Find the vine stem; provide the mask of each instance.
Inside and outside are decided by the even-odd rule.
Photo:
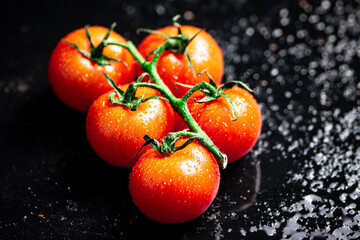
[[[183,98],[179,98],[175,97],[171,91],[162,80],[159,75],[157,71],[156,64],[160,56],[165,49],[173,44],[173,39],[168,39],[164,44],[155,51],[153,59],[150,61],[146,61],[144,57],[140,54],[135,45],[130,41],[125,44],[118,44],[114,43],[114,45],[118,45],[123,47],[129,51],[140,65],[142,69],[148,73],[153,81],[158,87],[156,88],[163,96],[167,98],[172,106],[175,110],[184,120],[192,132],[196,133],[198,136],[198,140],[216,157],[217,161],[221,168],[225,169],[227,165],[228,160],[227,155],[222,153],[197,123],[191,115],[189,110],[187,106],[187,101],[191,94],[186,94]],[[149,87],[154,87],[149,84]]]

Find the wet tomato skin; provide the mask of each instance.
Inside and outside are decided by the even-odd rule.
[[[116,166],[130,168],[137,160],[150,146],[145,147],[135,158],[136,154],[145,142],[143,138],[146,134],[160,141],[165,136],[170,132],[174,132],[174,113],[170,105],[167,101],[158,99],[149,100],[140,104],[137,110],[133,111],[124,106],[110,103],[108,97],[111,91],[102,95],[96,100],[92,104],[87,114],[86,121],[86,130],[88,141],[96,153],[105,161]],[[144,87],[140,87],[137,91],[137,98],[144,94],[144,98],[152,96],[159,95],[159,92],[153,89]],[[125,91],[128,85],[120,87]]]
[[[81,51],[90,52],[90,43],[86,36],[84,27],[70,33],[60,40],[53,51],[50,58],[48,66],[48,76],[50,84],[56,96],[67,105],[79,111],[86,112],[92,103],[97,97],[111,89],[111,87],[107,82],[103,72],[107,73],[114,81],[117,84],[123,84],[128,83],[134,80],[136,76],[136,69],[132,55],[128,51],[121,47],[117,46],[106,46],[102,52],[105,56],[123,61],[127,64],[113,61],[109,61],[110,66],[101,66],[83,55],[73,47],[64,42],[66,41],[75,44],[79,47]],[[108,31],[107,28],[99,26],[92,26],[88,28],[92,40],[95,47],[99,45]],[[120,43],[126,43],[125,39],[120,35],[112,31],[109,37],[108,41]]]
[[[255,145],[260,135],[262,123],[260,107],[253,95],[246,90],[237,86],[236,86],[224,91],[231,100],[238,114],[238,118],[235,122],[236,116],[230,105],[225,98],[221,97],[216,100],[205,103],[197,103],[193,100],[199,100],[203,98],[204,94],[198,91],[187,102],[189,110],[194,119],[210,138],[219,149],[228,156],[229,163],[239,160],[249,152]],[[183,129],[187,127],[184,122],[180,117],[176,116],[176,129]]]
[[[194,142],[181,150],[177,151],[170,156],[166,157],[152,149],[147,150],[133,167],[130,176],[129,187],[132,198],[137,207],[148,217],[158,222],[175,224],[189,221],[194,219],[202,214],[207,209],[214,199],[218,191],[220,180],[219,168],[214,158],[205,147],[196,142]]]
[[[188,88],[180,86],[175,86],[176,83],[181,83],[191,85],[195,85],[203,81],[209,82],[209,78],[206,74],[202,74],[195,79],[185,54],[175,53],[169,50],[165,50],[157,63],[157,69],[160,76],[176,97],[182,97],[188,90]],[[204,31],[197,35],[187,47],[188,52],[196,75],[206,69],[216,83],[220,83],[222,79],[224,66],[223,55],[221,49],[211,35]],[[163,45],[167,38],[159,34],[153,33],[149,35],[139,44],[138,49],[141,54],[145,57],[149,55],[154,49]],[[183,25],[181,28],[182,34],[185,35],[190,39],[202,29],[196,27]],[[156,30],[170,36],[175,36],[179,33],[177,27],[173,26],[170,26]],[[149,59],[153,59],[151,55]]]

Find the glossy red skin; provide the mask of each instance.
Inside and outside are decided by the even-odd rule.
[[[87,52],[90,51],[90,43],[86,36],[84,27],[70,33],[59,42],[53,51],[49,61],[48,70],[48,77],[52,88],[56,95],[67,105],[79,111],[86,112],[94,100],[102,94],[112,89],[107,82],[103,72],[107,73],[114,81],[117,84],[123,84],[128,83],[134,80],[136,76],[136,69],[132,55],[128,51],[121,47],[117,46],[108,46],[104,48],[103,54],[108,57],[120,60],[126,62],[127,66],[122,63],[113,61],[109,61],[110,66],[101,66],[81,54],[74,48],[64,42],[65,41],[75,44],[83,51]],[[94,46],[98,46],[105,36],[109,29],[98,26],[91,26],[89,30]],[[125,39],[118,34],[112,31],[107,41],[121,43],[126,43]]]
[[[174,86],[177,82],[190,85],[195,85],[203,81],[209,82],[209,78],[206,74],[202,74],[195,79],[185,54],[178,54],[168,50],[161,54],[161,56],[157,64],[157,69],[160,76],[164,82],[177,97],[182,97],[187,92],[189,88],[179,86],[176,89]],[[197,35],[194,39],[187,47],[190,58],[196,75],[206,69],[216,83],[220,83],[222,79],[224,64],[222,51],[214,39],[206,32],[204,31]],[[141,54],[145,57],[156,48],[164,44],[166,39],[164,36],[154,33],[149,35],[139,44],[138,49]],[[191,39],[196,33],[198,33],[201,29],[191,26],[181,26],[182,33]],[[164,33],[171,36],[175,36],[179,33],[177,27],[173,26],[169,26],[156,31]]]
[[[105,161],[116,166],[128,168],[133,166],[140,156],[150,147],[146,147],[135,157],[136,154],[146,141],[142,137],[147,134],[152,137],[160,141],[165,136],[170,132],[174,132],[174,113],[170,105],[167,101],[158,99],[151,100],[141,103],[136,111],[131,111],[125,106],[109,103],[108,96],[111,91],[100,96],[91,106],[88,112],[86,120],[86,130],[88,141],[96,153]],[[137,91],[137,97],[144,95],[144,98],[160,94],[155,90],[150,88],[140,87]],[[125,90],[128,86],[123,86],[122,89]]]
[[[218,191],[220,180],[219,168],[214,158],[205,147],[196,142],[193,142],[185,148],[174,153],[170,156],[166,157],[152,149],[146,151],[132,169],[129,184],[130,193],[134,202],[143,213],[150,218],[158,222],[175,224],[190,221],[201,215],[210,205],[214,199]]]
[[[260,135],[262,123],[261,115],[261,111],[259,106],[253,95],[246,90],[235,85],[234,87],[224,92],[229,97],[238,113],[238,118],[236,121],[232,121],[237,117],[228,102],[222,97],[207,103],[196,103],[194,99],[199,100],[203,98],[204,94],[198,91],[194,94],[194,97],[189,99],[187,103],[189,108],[189,110],[195,120],[220,150],[228,156],[228,162],[230,163],[238,160],[247,154],[253,147],[256,143]],[[187,127],[184,122],[180,117],[176,117],[176,129],[182,129]]]

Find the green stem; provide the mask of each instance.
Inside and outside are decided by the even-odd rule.
[[[156,88],[163,96],[167,98],[172,106],[183,119],[190,129],[192,131],[197,134],[199,140],[217,159],[219,164],[221,168],[226,168],[227,162],[227,156],[221,152],[207,135],[201,128],[194,119],[191,115],[189,110],[187,106],[187,98],[190,97],[191,93],[184,98],[178,98],[173,95],[171,91],[162,80],[159,75],[156,68],[156,64],[159,58],[163,51],[167,49],[173,43],[170,41],[166,41],[155,53],[155,55],[151,61],[147,62],[144,58],[139,52],[134,44],[130,40],[125,44],[117,44],[127,49],[133,56],[140,65],[144,71],[146,71],[150,76],[150,77],[157,87]],[[153,84],[149,84],[149,86],[154,88]]]
[[[108,44],[108,39],[111,33],[116,26],[116,25],[115,21],[110,27],[109,30],[100,44],[96,47],[93,46],[88,30],[85,31],[87,31],[87,35],[92,47],[91,46],[91,51],[90,53],[92,58],[100,58],[103,54],[103,50]]]

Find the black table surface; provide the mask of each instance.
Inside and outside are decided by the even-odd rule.
[[[144,239],[143,235],[155,239],[213,239],[360,239],[360,80],[360,1],[305,0],[269,1],[265,0],[183,1],[60,1],[15,1],[1,3],[0,107],[0,239]],[[70,109],[57,99],[50,88],[47,77],[47,63],[52,50],[60,39],[69,32],[87,24],[109,26],[114,21],[118,23],[116,31],[137,44],[145,35],[136,35],[136,29],[142,27],[155,29],[171,24],[171,16],[182,14],[182,23],[204,28],[217,40],[223,51],[225,60],[225,73],[223,81],[239,79],[258,89],[254,94],[261,106],[263,122],[262,134],[256,145],[248,155],[221,171],[221,182],[219,192],[213,203],[203,215],[188,223],[176,225],[160,224],[145,217],[132,202],[128,189],[129,169],[116,168],[102,161],[93,151],[87,142],[84,125],[86,114]]]

